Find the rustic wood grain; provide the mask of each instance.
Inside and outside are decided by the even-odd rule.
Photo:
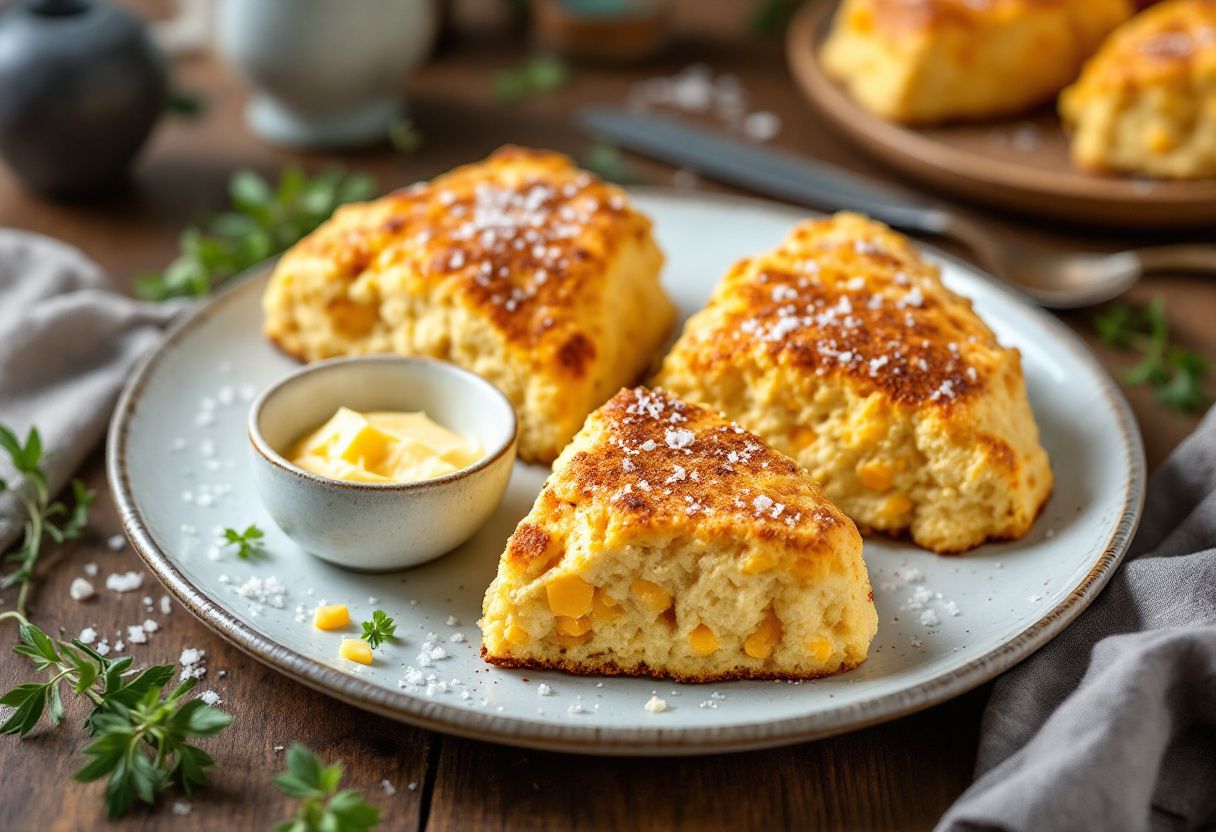
[[[219,762],[212,784],[185,817],[172,814],[172,798],[153,809],[137,808],[113,829],[265,830],[289,808],[269,781],[284,762],[274,747],[298,740],[347,767],[347,783],[384,808],[387,829],[652,829],[803,828],[928,829],[970,780],[985,689],[920,714],[834,739],[771,751],[684,759],[606,759],[524,751],[435,735],[358,711],[277,675],[213,635],[179,607],[170,616],[146,613],[141,598],[163,594],[150,575],[143,591],[120,596],[101,587],[98,598],[81,604],[68,600],[67,586],[88,561],[100,565],[99,588],[107,573],[143,568],[130,548],[112,553],[104,542],[120,531],[104,479],[100,449],[81,473],[100,494],[91,529],[83,541],[50,549],[42,564],[31,612],[39,624],[73,635],[88,624],[112,629],[152,617],[163,625],[146,645],[131,645],[127,652],[146,662],[175,661],[184,646],[206,649],[209,669],[204,685],[218,691],[236,718],[233,727],[206,745]],[[415,119],[427,139],[423,152],[407,157],[382,149],[339,157],[283,151],[254,141],[241,125],[242,92],[222,68],[205,58],[177,66],[177,86],[201,94],[207,110],[198,120],[165,119],[127,191],[102,205],[49,204],[21,193],[6,174],[0,174],[0,224],[41,231],[78,245],[125,286],[142,271],[161,267],[173,256],[182,227],[221,207],[232,170],[246,166],[270,175],[291,161],[316,170],[334,161],[372,173],[385,190],[479,157],[505,141],[534,144],[580,154],[590,143],[570,125],[569,109],[582,102],[620,102],[634,80],[677,71],[695,60],[738,75],[753,95],[753,106],[781,114],[785,124],[777,144],[872,175],[891,177],[846,145],[802,101],[788,80],[779,44],[738,38],[740,3],[685,0],[677,5],[684,34],[659,64],[619,71],[581,67],[569,88],[507,108],[492,101],[492,72],[517,65],[525,53],[522,43],[496,30],[471,31],[440,54],[408,84]],[[0,829],[63,830],[106,828],[99,785],[72,784],[68,775],[80,765],[81,732],[66,726],[25,739],[0,738]],[[1216,361],[1216,294],[1210,279],[1167,277],[1150,279],[1132,293],[1138,300],[1162,293],[1180,339]],[[1143,241],[1074,229],[1038,228],[1031,222],[969,208],[997,232],[1038,245],[1108,249]],[[1196,418],[1165,411],[1144,389],[1128,393],[1144,432],[1151,465],[1195,426]],[[0,684],[10,685],[26,672],[21,660],[0,658]],[[672,169],[637,160],[636,164],[658,184],[669,183]],[[1127,366],[1129,357],[1098,346],[1097,354],[1112,371]],[[1064,318],[1093,345],[1086,312]],[[379,786],[386,778],[397,791],[390,797]]]

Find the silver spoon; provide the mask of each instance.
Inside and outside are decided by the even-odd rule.
[[[1167,271],[1209,273],[1216,274],[1216,246],[1200,244],[1163,245],[1107,254],[1093,253],[1057,253],[1012,246],[971,220],[942,209],[923,210],[914,224],[904,216],[884,218],[885,209],[875,205],[874,216],[898,227],[951,238],[968,248],[992,274],[1013,285],[1038,304],[1048,308],[1067,309],[1096,305],[1125,293],[1146,273]]]
[[[994,236],[980,224],[941,205],[909,195],[836,167],[777,149],[763,148],[666,116],[633,113],[615,108],[592,107],[579,110],[578,119],[585,128],[636,152],[699,171],[711,178],[797,203],[828,210],[846,209],[861,212],[900,229],[950,238],[967,247],[990,273],[1013,285],[1035,302],[1049,308],[1074,308],[1097,304],[1123,294],[1146,272],[1167,270],[1216,273],[1216,246],[1199,244],[1154,247],[1111,254],[1045,252],[1015,247]]]

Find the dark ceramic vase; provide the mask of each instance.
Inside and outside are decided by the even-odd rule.
[[[20,181],[31,191],[58,199],[94,196],[121,183],[164,107],[167,93],[166,62],[141,22],[131,14],[102,3],[85,0],[24,0],[0,12],[0,154]]]

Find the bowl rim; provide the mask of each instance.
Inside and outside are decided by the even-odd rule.
[[[430,357],[379,354],[373,355],[338,357],[308,364],[284,376],[263,390],[251,405],[247,419],[247,436],[251,446],[262,460],[313,485],[324,488],[379,493],[424,491],[442,487],[454,482],[474,476],[490,467],[515,448],[519,431],[518,418],[513,404],[498,387],[480,375],[453,363]],[[508,415],[509,432],[505,439],[486,451],[482,457],[470,465],[440,477],[416,481],[376,483],[339,480],[314,473],[295,465],[273,448],[263,435],[259,426],[260,416],[265,405],[275,396],[288,387],[311,375],[322,372],[342,371],[365,364],[388,364],[416,368],[426,368],[451,373],[475,387],[480,387],[503,404]]]

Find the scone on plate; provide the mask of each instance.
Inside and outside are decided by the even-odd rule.
[[[1076,78],[1084,60],[1094,53],[1107,33],[1134,13],[1130,0],[860,0],[842,0],[819,57],[825,71],[845,87],[860,104],[883,118],[905,123],[924,124],[1017,114],[1049,100]]]
[[[1002,347],[965,299],[942,287],[938,272],[905,237],[861,216],[846,213],[798,225],[777,249],[737,263],[718,285],[706,309],[691,317],[655,381],[679,396],[721,411],[799,462],[822,484],[828,497],[864,530],[909,535],[919,545],[941,553],[961,552],[991,539],[1018,538],[1028,530],[1052,488],[1052,475],[1028,401],[1017,350]]]
[[[1061,95],[1060,113],[1072,135],[1072,156],[1079,165],[1093,170],[1133,172],[1158,177],[1184,179],[1216,176],[1216,0],[1168,0],[1145,11],[1118,29],[1086,67],[1079,81]]]
[[[765,445],[762,440],[708,410],[685,403],[661,390],[624,389],[590,417],[571,445],[562,453],[534,506],[510,538],[482,607],[483,657],[493,664],[510,667],[550,668],[585,674],[654,676],[696,682],[740,678],[808,679],[847,670],[863,662],[878,624],[858,533],[853,523],[827,501],[818,485],[793,461]]]
[[[265,334],[285,352],[306,361],[371,352],[429,356],[458,363],[495,383],[514,403],[520,418],[519,455],[526,461],[550,463],[576,432],[587,414],[623,385],[633,383],[647,369],[674,321],[674,309],[658,282],[663,257],[654,240],[649,219],[633,209],[624,191],[601,181],[556,153],[507,147],[483,161],[368,203],[347,205],[280,259],[263,299]]]

